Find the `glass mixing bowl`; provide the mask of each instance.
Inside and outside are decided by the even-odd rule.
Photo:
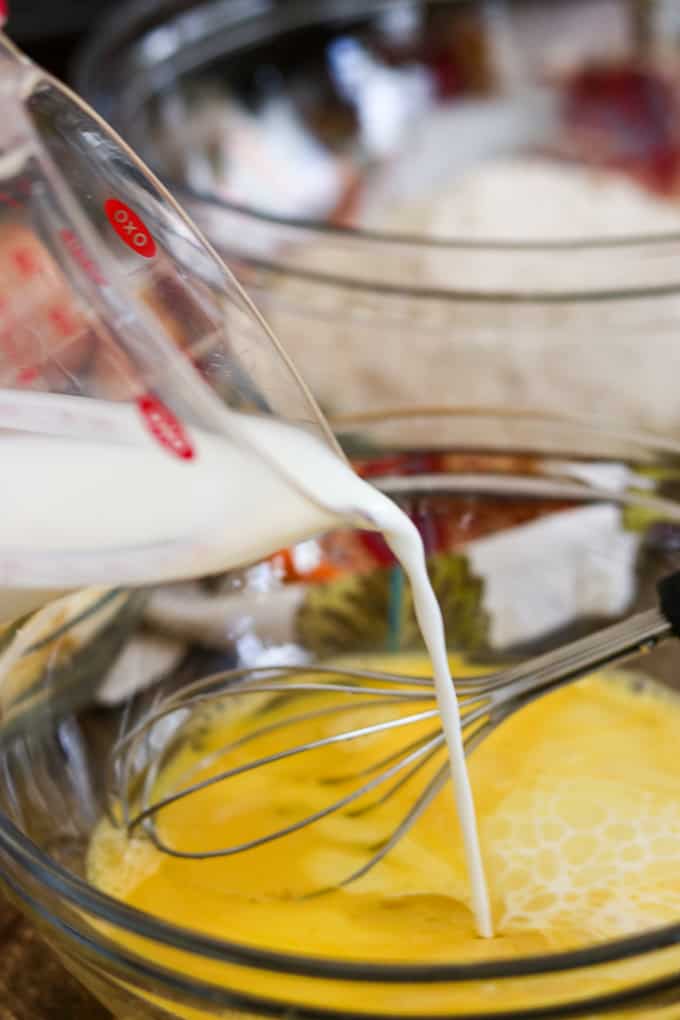
[[[287,663],[348,653],[411,648],[417,641],[387,549],[372,536],[341,531],[252,568],[199,584],[139,594],[89,592],[54,605],[3,636],[0,670],[0,866],[3,890],[29,916],[66,964],[118,1017],[287,1017],[312,1018],[465,1016],[550,1018],[632,1012],[652,1016],[680,1003],[680,923],[560,954],[463,964],[356,963],[305,955],[267,951],[240,943],[236,916],[230,940],[221,941],[131,909],[95,889],[85,878],[85,854],[110,782],[106,767],[124,710],[110,692],[105,700],[98,696],[113,661],[130,650],[141,635],[184,634],[187,651],[162,684],[170,691],[194,677],[234,665]],[[425,541],[451,647],[479,663],[509,663],[655,603],[655,581],[680,564],[680,443],[606,431],[594,434],[575,422],[533,416],[434,413],[356,419],[336,427],[357,468],[410,512]],[[672,641],[627,666],[678,687],[680,652]],[[207,979],[194,977],[198,960]]]
[[[680,320],[680,125],[677,5],[653,0],[521,0],[426,2],[422,0],[264,0],[258,3],[154,0],[120,7],[87,46],[75,70],[75,84],[169,183],[256,300],[329,415],[432,406],[580,413],[636,427],[675,432],[680,422],[671,367],[678,364],[676,337]],[[588,210],[560,174],[591,168]],[[539,164],[538,178],[526,178],[527,158]]]
[[[82,58],[77,85],[168,180],[255,297],[331,416],[338,436],[361,471],[406,507],[423,533],[452,648],[487,664],[508,663],[653,604],[657,579],[678,566],[680,495],[678,360],[680,229],[585,236],[536,236],[426,237],[417,218],[433,178],[416,179],[414,219],[377,228],[361,205],[365,187],[395,167],[410,186],[424,150],[410,146],[420,121],[469,99],[480,150],[457,145],[477,167],[490,155],[526,154],[581,163],[592,159],[672,203],[676,187],[675,20],[673,4],[584,0],[558,3],[273,2],[135,3],[119,10]],[[85,877],[85,851],[104,802],[107,763],[122,709],[96,696],[113,663],[149,631],[184,641],[182,658],[165,682],[172,686],[216,669],[407,647],[416,638],[400,607],[404,592],[384,547],[372,538],[342,533],[209,583],[141,595],[91,593],[4,637],[0,667],[0,867],[4,886],[69,966],[119,1017],[390,1017],[573,1017],[611,1012],[674,1013],[680,1000],[679,924],[567,953],[476,964],[364,964],[264,951],[232,940],[221,942],[132,910],[93,889]],[[368,53],[381,67],[404,75],[373,78],[392,95],[398,80],[409,95],[410,119],[396,118],[396,135],[375,141],[355,73]],[[671,642],[629,665],[676,687],[678,650]],[[543,136],[545,106],[575,130]],[[217,138],[202,112],[206,97],[217,100]],[[237,168],[230,195],[217,194],[224,166]],[[225,118],[221,112],[234,94],[242,105]],[[210,980],[193,977],[199,959]],[[432,1000],[445,990],[445,1013]]]

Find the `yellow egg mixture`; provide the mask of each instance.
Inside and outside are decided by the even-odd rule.
[[[622,676],[589,678],[538,700],[509,719],[480,745],[469,760],[496,928],[496,938],[484,941],[475,935],[457,820],[448,785],[405,837],[373,871],[346,888],[307,900],[300,896],[339,881],[361,865],[404,814],[443,758],[443,753],[385,803],[368,812],[330,816],[300,832],[244,854],[204,861],[180,860],[158,852],[141,834],[131,839],[104,820],[95,832],[89,852],[88,877],[101,889],[135,907],[186,927],[253,946],[356,961],[465,962],[563,950],[680,920],[680,698]],[[357,785],[341,779],[330,786],[324,779],[346,775],[433,730],[431,721],[333,746],[207,789],[169,807],[158,816],[158,833],[174,847],[201,851],[247,840],[313,812]],[[285,746],[385,718],[385,708],[356,708],[349,714],[313,718],[292,730],[273,731],[204,765],[201,759],[253,729],[251,701],[204,711],[184,747],[157,781],[161,794],[189,775],[195,780]],[[492,983],[476,986],[411,986],[411,992],[386,986],[379,1002],[393,1011],[442,1010],[478,1004]],[[305,987],[303,999],[367,1009],[368,987],[326,984],[324,994]],[[257,983],[258,994],[295,998],[305,980],[271,973]],[[363,662],[370,667],[427,675],[427,660],[403,657]],[[258,707],[257,720],[264,726],[291,714],[289,706],[272,701]],[[222,981],[213,963],[191,960],[193,976]],[[526,984],[505,989],[497,1008],[534,991]],[[172,951],[144,946],[143,952],[162,963],[179,965]],[[297,710],[310,712],[325,705],[326,694],[296,701]],[[485,672],[451,659],[453,676]],[[599,975],[606,984],[629,978],[621,971]],[[561,999],[575,993],[574,982],[554,993]],[[245,989],[254,978],[243,972],[236,983]],[[358,804],[363,807],[379,798],[381,787]],[[417,704],[401,712],[430,707]],[[204,1015],[178,1010],[180,1016]]]

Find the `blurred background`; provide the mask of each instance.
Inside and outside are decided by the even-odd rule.
[[[118,4],[105,0],[66,0],[56,3],[45,0],[22,0],[11,4],[8,31],[18,44],[38,62],[49,70],[63,78],[68,77],[69,63],[75,49],[86,33],[100,22],[105,13]]]

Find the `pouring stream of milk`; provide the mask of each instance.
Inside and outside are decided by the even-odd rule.
[[[61,435],[0,430],[3,499],[0,556],[0,620],[14,618],[65,591],[92,585],[121,586],[146,585],[204,575],[252,563],[280,548],[338,527],[357,526],[382,531],[411,581],[418,621],[432,664],[439,709],[448,746],[453,787],[462,831],[477,930],[484,937],[492,936],[492,920],[461,733],[458,704],[448,666],[443,621],[427,575],[422,542],[415,526],[392,501],[361,479],[315,437],[301,429],[273,420],[243,415],[232,416],[243,443],[202,432],[190,432],[196,455],[192,461],[179,460],[157,446],[132,406],[73,398],[74,414],[90,415],[87,429],[67,414]],[[49,402],[69,400],[47,394],[30,396],[48,409]],[[267,459],[252,452],[259,448]]]

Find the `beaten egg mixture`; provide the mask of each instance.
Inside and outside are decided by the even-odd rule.
[[[128,839],[124,830],[102,820],[89,849],[88,878],[102,890],[132,906],[188,928],[257,947],[351,960],[406,962],[466,962],[571,949],[680,919],[680,699],[633,675],[594,676],[545,696],[517,713],[484,740],[469,760],[497,934],[491,941],[476,937],[455,809],[447,787],[379,866],[348,887],[307,899],[306,894],[333,885],[361,866],[402,817],[442,761],[444,752],[382,804],[375,803],[387,787],[375,790],[354,807],[374,805],[371,810],[332,815],[301,831],[244,854],[201,861],[182,860],[158,852],[140,832]],[[158,832],[172,847],[200,851],[246,841],[317,810],[357,785],[344,777],[433,731],[434,719],[403,728],[331,746],[208,788],[167,808],[158,817]],[[200,713],[181,748],[157,780],[159,794],[260,755],[385,718],[385,709],[356,706],[348,714],[319,716],[288,730],[269,730],[256,741],[222,754],[219,750],[254,729],[252,700],[229,699]],[[426,658],[363,660],[368,667],[429,676]],[[271,725],[292,713],[289,704],[272,698],[257,707],[258,724]],[[308,712],[335,703],[326,694],[295,699],[295,711]],[[270,973],[266,992],[293,995],[295,979]],[[431,1010],[448,1004],[422,987],[413,989],[413,1008],[426,1001]],[[451,659],[453,676],[486,672]],[[194,976],[210,979],[212,965],[193,962]],[[171,961],[171,950],[146,949],[162,963]],[[364,1001],[360,984],[350,1005],[360,1009]],[[400,713],[430,707],[417,703]]]

